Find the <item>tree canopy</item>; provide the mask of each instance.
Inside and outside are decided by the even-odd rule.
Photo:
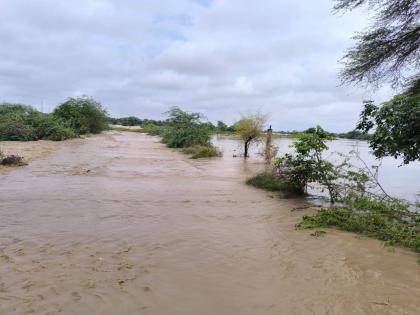
[[[266,116],[259,113],[254,114],[250,114],[241,118],[239,121],[234,124],[235,131],[244,142],[244,158],[248,157],[248,151],[250,144],[258,139],[262,135],[262,131],[265,125],[267,118]]]
[[[420,26],[419,22],[420,16],[420,2],[416,0],[335,0],[334,11],[347,11],[365,5],[375,12],[373,25],[366,31],[359,33],[355,37],[358,43],[348,51],[344,57],[344,68],[341,74],[342,81],[346,83],[358,83],[363,82],[376,85],[386,82],[391,82],[394,86],[405,83],[411,85],[419,84],[420,78],[418,71],[420,60]]]
[[[374,132],[370,140],[370,145],[373,150],[374,155],[378,157],[391,156],[395,158],[403,158],[404,165],[420,159],[420,95],[414,96],[409,96],[397,95],[391,101],[383,103],[381,107],[376,107],[372,101],[365,102],[365,108],[361,114],[361,118],[357,127],[366,133],[374,128]]]

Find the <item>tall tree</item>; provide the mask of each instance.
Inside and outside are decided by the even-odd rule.
[[[372,101],[365,102],[365,107],[361,114],[357,128],[363,132],[374,131],[370,141],[370,146],[377,157],[391,156],[403,159],[403,163],[407,164],[413,161],[420,160],[420,76],[419,72],[420,58],[420,0],[335,0],[334,10],[339,11],[348,11],[363,5],[368,5],[370,9],[375,11],[375,20],[371,28],[367,31],[360,33],[356,36],[357,42],[355,46],[348,51],[344,58],[345,67],[341,73],[341,78],[344,83],[364,83],[378,85],[385,82],[389,82],[395,87],[403,85],[405,91],[388,102],[383,103],[380,107],[374,105]]]
[[[374,22],[368,30],[354,36],[358,43],[348,51],[344,57],[345,68],[340,75],[344,83],[357,83],[364,82],[377,85],[388,81],[395,86],[405,83],[411,86],[419,83],[420,77],[418,71],[420,63],[420,0],[335,0],[334,11],[345,11],[352,10],[363,5],[367,5],[376,13]]]

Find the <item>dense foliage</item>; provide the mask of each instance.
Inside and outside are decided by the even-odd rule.
[[[371,101],[365,102],[365,106],[358,124],[358,128],[366,133],[374,128],[374,132],[370,140],[370,145],[376,157],[392,156],[395,158],[402,157],[405,165],[412,161],[420,160],[420,95],[410,96],[399,95],[394,97],[391,101],[385,103],[380,107],[375,106]]]
[[[143,130],[148,134],[162,137],[162,142],[172,148],[182,148],[184,153],[190,154],[193,159],[207,157],[212,157],[220,155],[218,151],[211,143],[210,139],[216,128],[210,123],[204,122],[201,114],[197,113],[189,113],[182,110],[178,107],[171,107],[167,113],[168,117],[161,126],[150,123],[144,125]]]
[[[220,133],[234,133],[235,131],[235,127],[233,126],[229,126],[225,123],[223,121],[219,120],[218,122],[217,120],[217,126],[216,124],[217,132]]]
[[[0,141],[30,141],[42,139],[55,140],[62,140],[75,137],[75,132],[62,120],[50,114],[45,114],[40,112],[29,106],[17,104],[2,103],[4,104],[0,104]]]
[[[84,134],[91,133],[96,134],[108,129],[108,117],[106,112],[99,102],[87,97],[78,97],[76,98],[70,98],[55,109],[53,113],[54,116],[64,121],[78,134]]]
[[[173,107],[167,112],[168,116],[167,123],[162,135],[164,144],[165,143],[172,148],[183,148],[198,145],[206,146],[210,145],[210,141],[211,131],[207,124],[203,123],[201,114],[197,113],[189,113],[182,110],[178,107]]]
[[[354,130],[344,133],[338,133],[333,135],[340,138],[348,139],[361,140],[369,140],[371,139],[371,135],[365,132],[362,132],[358,130]]]
[[[301,134],[296,141],[292,145],[295,151],[295,154],[287,154],[283,157],[276,158],[275,163],[283,180],[292,183],[295,187],[303,192],[309,183],[319,183],[327,188],[332,202],[337,198],[337,192],[333,182],[337,179],[338,175],[333,164],[325,160],[321,154],[328,148],[326,141],[335,139],[330,134],[324,131],[321,127],[317,127],[309,130],[310,132]]]
[[[115,125],[130,126],[139,126],[144,127],[144,126],[152,124],[157,126],[161,126],[165,124],[165,121],[157,120],[145,119],[141,119],[137,117],[133,116],[128,116],[130,117],[115,118],[111,118],[109,119],[110,123]]]

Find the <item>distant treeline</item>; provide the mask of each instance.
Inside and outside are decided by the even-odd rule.
[[[158,126],[165,126],[171,123],[170,119],[163,120],[143,119],[133,116],[127,116],[129,117],[115,118],[109,118],[109,122],[113,125],[132,126],[138,126],[144,128],[151,125]],[[222,121],[218,121],[216,125],[208,121],[201,123],[206,126],[206,128],[212,132],[221,133],[233,133],[235,130],[233,126],[229,126]]]
[[[328,134],[336,138],[352,139],[359,140],[370,140],[371,138],[371,134],[366,134],[357,130],[353,130],[345,133],[337,133],[325,132]],[[297,135],[305,133],[313,133],[315,129],[316,128],[310,128],[303,131],[276,131],[273,133],[277,134],[292,135]]]

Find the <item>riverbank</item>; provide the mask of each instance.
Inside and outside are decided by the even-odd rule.
[[[418,254],[397,248],[387,248],[379,241],[357,237],[353,234],[331,230],[322,238],[311,236],[312,231],[296,231],[293,226],[306,214],[314,211],[290,211],[302,207],[303,201],[295,199],[278,199],[272,194],[247,186],[242,182],[262,166],[256,161],[245,162],[227,155],[222,158],[193,160],[177,151],[166,148],[158,138],[139,133],[111,132],[79,141],[59,143],[60,147],[28,165],[0,177],[0,212],[2,228],[0,232],[0,314],[47,313],[61,312],[65,314],[288,314],[417,314],[420,309],[420,268],[417,264]]]
[[[63,141],[40,140],[38,141],[0,141],[0,150],[6,155],[17,155],[23,157],[24,163],[30,163],[33,161],[41,160],[46,158],[60,149],[65,147],[71,144],[76,143],[83,141],[83,139],[75,139]],[[21,166],[6,166],[0,165],[0,173],[4,173],[9,172]]]

